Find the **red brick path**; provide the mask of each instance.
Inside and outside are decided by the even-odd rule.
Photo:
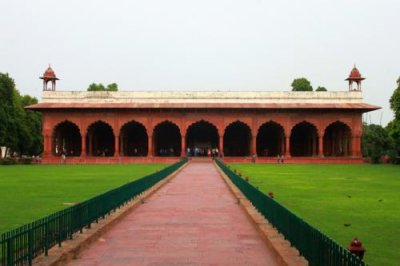
[[[276,265],[272,253],[267,247],[251,222],[238,204],[211,162],[193,162],[186,167],[174,178],[152,196],[142,205],[132,212],[88,249],[81,254],[77,259],[72,261],[70,265]]]

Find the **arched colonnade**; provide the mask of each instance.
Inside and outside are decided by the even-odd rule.
[[[69,120],[63,120],[53,127],[50,140],[45,139],[45,144],[50,141],[52,155],[60,157],[63,153],[68,156],[139,157],[153,156],[176,157],[186,155],[207,155],[207,150],[216,149],[225,156],[243,157],[255,154],[259,157],[274,157],[281,155],[288,157],[340,157],[358,156],[358,151],[354,147],[359,146],[359,136],[353,133],[349,125],[340,121],[332,121],[320,130],[313,122],[301,121],[286,128],[277,122],[269,120],[253,129],[249,123],[237,120],[220,127],[206,120],[198,120],[184,128],[177,123],[169,120],[160,121],[153,128],[135,120],[129,121],[118,127],[102,120],[96,120],[83,127]]]

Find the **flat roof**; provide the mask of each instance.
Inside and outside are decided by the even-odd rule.
[[[42,101],[38,104],[29,106],[26,108],[35,110],[58,109],[146,109],[169,108],[180,109],[184,108],[203,109],[211,108],[228,109],[238,109],[242,108],[251,109],[356,109],[366,111],[373,111],[381,107],[368,104],[363,102],[361,91],[339,91],[317,92],[303,92],[281,91],[276,92],[268,91],[159,91],[119,91],[115,92],[103,91],[43,91]]]

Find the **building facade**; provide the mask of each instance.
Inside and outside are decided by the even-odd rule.
[[[363,102],[361,87],[362,76],[355,67],[349,77],[349,90],[330,92],[258,92],[253,91],[237,92],[198,92],[192,91],[178,92],[169,91],[159,92],[149,91],[121,92],[97,91],[56,91],[55,86],[56,76],[50,67],[43,76],[44,84],[42,102],[27,108],[43,112],[43,134],[44,142],[43,163],[59,163],[61,154],[65,154],[71,163],[112,163],[146,161],[169,161],[188,154],[193,155],[208,155],[208,150],[219,151],[227,160],[244,161],[249,160],[256,155],[258,161],[274,160],[278,155],[284,156],[287,162],[361,162],[362,113],[380,108]],[[356,88],[352,88],[353,82],[357,84]],[[51,81],[51,88],[46,87]]]

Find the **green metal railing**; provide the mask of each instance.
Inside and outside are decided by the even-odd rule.
[[[217,164],[230,179],[234,183],[253,205],[291,244],[293,246],[299,250],[300,254],[308,260],[309,265],[319,265],[328,266],[332,265],[357,266],[362,266],[366,265],[363,261],[338,244],[333,240],[294,214],[276,201],[265,194],[239,176],[228,168],[225,164],[216,159]]]
[[[126,203],[174,172],[185,163],[187,162],[187,157],[180,161],[157,172],[144,177],[107,192],[68,208],[55,213],[31,223],[5,233],[0,236],[0,265],[31,265],[33,259],[39,255],[43,254],[47,255],[49,249],[57,244],[61,246],[62,242],[68,239],[72,239],[74,233],[82,232],[83,228],[89,228],[93,222],[97,222],[106,215]]]

